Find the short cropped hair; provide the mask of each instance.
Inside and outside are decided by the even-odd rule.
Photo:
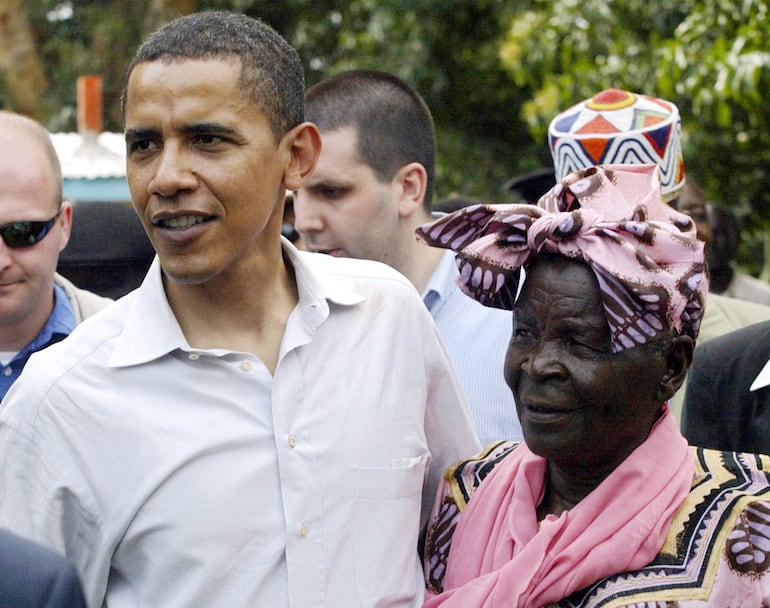
[[[140,63],[159,61],[168,63],[184,60],[232,59],[240,61],[241,71],[240,86],[245,96],[267,116],[276,141],[280,140],[290,129],[304,121],[304,72],[298,53],[287,41],[268,25],[245,15],[221,11],[204,11],[175,19],[154,32],[138,49],[127,70],[123,86],[122,109],[124,119],[128,80],[134,68]]]
[[[321,131],[329,131],[351,126],[357,131],[357,153],[360,161],[369,166],[381,182],[390,181],[401,167],[412,162],[423,164],[427,174],[427,185],[424,206],[430,211],[435,180],[436,140],[433,120],[429,109],[420,95],[399,78],[390,74],[373,70],[352,70],[335,75],[309,88],[305,96],[307,119],[316,124]]]
[[[63,177],[60,160],[52,141],[50,134],[40,123],[26,116],[5,110],[0,110],[0,129],[9,129],[13,128],[23,131],[23,135],[35,141],[43,152],[49,163],[53,201],[56,208],[60,208],[63,201]]]

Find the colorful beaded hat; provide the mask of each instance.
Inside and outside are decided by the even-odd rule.
[[[556,178],[558,182],[569,174],[598,164],[656,164],[660,167],[662,195],[666,202],[678,197],[685,180],[681,146],[681,121],[677,107],[672,103],[661,99],[616,89],[607,89],[559,114],[551,122],[549,128],[549,145],[553,158]]]

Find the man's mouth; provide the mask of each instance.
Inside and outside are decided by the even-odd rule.
[[[208,221],[212,218],[209,217],[196,215],[187,215],[161,219],[154,222],[155,225],[162,228],[177,229],[183,229],[188,228],[194,225]]]
[[[343,251],[339,248],[322,249],[318,248],[313,248],[313,251],[329,255],[336,257],[343,257]]]

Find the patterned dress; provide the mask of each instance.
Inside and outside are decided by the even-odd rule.
[[[692,447],[696,468],[691,490],[669,529],[664,545],[655,559],[645,568],[604,578],[553,605],[566,608],[590,607],[681,608],[716,606],[723,608],[770,607],[770,456],[716,451]],[[513,442],[498,442],[489,446],[478,456],[450,467],[446,472],[425,538],[424,563],[426,586],[433,593],[441,593],[453,533],[463,510],[485,476],[520,444]]]

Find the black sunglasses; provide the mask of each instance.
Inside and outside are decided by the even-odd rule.
[[[16,249],[24,248],[32,246],[41,241],[48,234],[62,212],[61,208],[54,217],[45,221],[19,221],[10,223],[0,226],[0,236],[5,243],[9,248]]]

